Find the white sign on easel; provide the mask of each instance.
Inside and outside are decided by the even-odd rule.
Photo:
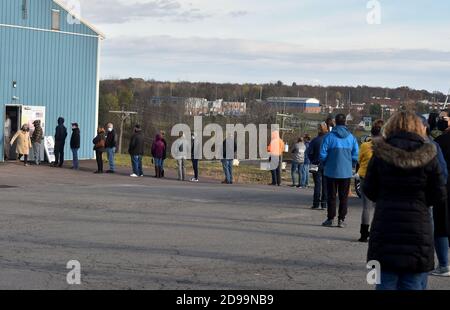
[[[44,139],[44,145],[45,153],[47,157],[49,163],[51,163],[55,162],[54,148],[55,146],[54,137],[52,136],[46,136]]]

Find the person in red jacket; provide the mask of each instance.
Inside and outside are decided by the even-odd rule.
[[[151,150],[154,161],[155,167],[155,177],[157,178],[161,178],[162,176],[163,162],[166,150],[166,147],[164,143],[160,134],[157,134],[155,140],[152,145],[152,149]]]

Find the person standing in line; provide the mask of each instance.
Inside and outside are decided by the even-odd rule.
[[[24,124],[20,130],[13,136],[10,142],[11,147],[17,140],[16,148],[16,152],[19,156],[19,158],[23,156],[24,160],[24,164],[27,168],[28,166],[28,158],[30,150],[32,147],[31,141],[29,133],[29,128],[27,124]]]
[[[106,171],[106,173],[111,173],[111,174],[115,173],[115,156],[117,144],[117,136],[112,123],[108,123],[106,127],[107,132],[106,133],[106,137],[105,146],[108,159],[109,166],[109,170]]]
[[[96,156],[97,165],[97,169],[98,170],[93,173],[99,174],[103,174],[103,154],[105,151],[105,130],[103,127],[99,127],[97,131],[97,135],[93,140],[94,148]]]
[[[189,148],[188,143],[189,143],[187,139],[186,138],[184,133],[180,133],[179,138],[179,145],[176,146],[174,157],[177,162],[177,172],[178,180],[181,181],[185,181],[186,177],[186,163],[188,148]]]
[[[72,169],[75,170],[79,170],[79,164],[78,153],[80,146],[80,139],[81,139],[80,135],[80,131],[78,123],[72,123],[72,133],[70,141],[70,145],[73,156],[73,160]]]
[[[64,162],[64,151],[66,140],[68,133],[67,134],[67,129],[64,125],[65,121],[63,117],[59,117],[58,120],[58,125],[55,130],[55,143],[54,148],[55,162],[53,166],[61,168],[63,166]]]
[[[300,188],[308,188],[309,182],[309,176],[310,164],[311,164],[309,159],[306,155],[305,158],[303,166],[302,164],[301,171],[301,181]],[[310,146],[311,138],[309,134],[305,134],[303,140],[305,145],[306,151],[306,153]]]
[[[165,149],[165,145],[160,134],[157,134],[154,141],[152,145],[151,152],[153,157],[155,168],[155,177],[158,178],[162,178],[163,158],[166,151]]]
[[[4,153],[5,151],[4,158],[5,160],[9,160],[10,152],[11,131],[11,120],[8,113],[6,116],[4,126]]]
[[[328,132],[332,132],[332,131],[335,126],[335,122],[332,117],[328,117],[325,122],[328,128],[327,127],[328,131]]]
[[[312,140],[308,149],[307,150],[307,156],[312,164],[317,166],[317,171],[313,172],[314,188],[313,205],[310,209],[317,210],[327,210],[327,181],[324,175],[324,168],[320,161],[320,151],[324,137],[328,132],[328,125],[324,122],[319,125],[318,136]]]
[[[448,252],[450,233],[450,218],[449,205],[447,204],[445,209],[433,207],[433,214],[435,233],[435,247],[439,265],[432,273],[433,276],[450,277],[450,272]],[[446,174],[447,178],[446,187],[448,197],[450,197],[450,183],[448,179],[450,172],[450,121],[449,112],[445,111],[441,113],[441,114],[436,126],[442,133],[434,140],[439,146],[442,152],[447,168]],[[440,224],[439,218],[443,218],[447,219],[444,224]],[[439,221],[436,223],[436,218]]]
[[[294,146],[292,150],[293,157],[292,160],[291,169],[292,187],[296,187],[300,188],[301,186],[302,172],[305,159],[305,155],[306,147],[304,143],[302,138],[299,138]],[[298,174],[298,184],[296,181],[296,177]]]
[[[447,203],[447,195],[445,183],[437,156],[436,146],[428,140],[426,130],[421,120],[414,112],[402,111],[393,115],[384,127],[383,139],[377,139],[373,141],[373,156],[369,163],[363,186],[363,190],[368,199],[375,202],[376,206],[370,234],[367,260],[380,262],[381,268],[381,284],[377,285],[377,290],[425,290],[427,286],[428,273],[434,269],[434,250],[433,225],[430,215],[430,207],[440,208]],[[444,218],[435,218],[435,224],[439,225]]]
[[[31,138],[32,145],[34,158],[35,162],[36,165],[40,165],[41,159],[41,146],[43,138],[43,130],[41,126],[41,121],[36,119],[33,123],[34,127],[34,130],[32,135]]]
[[[381,131],[384,124],[383,120],[378,120],[373,123],[371,131],[371,137],[367,139],[367,141],[362,144],[360,148],[359,159],[359,168],[357,172],[360,177],[362,187],[364,183],[364,179],[366,175],[368,165],[373,155],[372,146],[373,148],[373,139],[381,138]],[[371,219],[371,211],[374,207],[374,203],[371,201],[362,193],[363,208],[361,222],[360,232],[361,236],[360,237],[359,242],[367,242],[369,237],[369,231]]]
[[[236,151],[237,153],[237,145],[233,135],[228,135],[228,137],[223,141],[222,150],[223,155],[222,160],[221,160],[225,177],[224,181],[222,181],[222,184],[233,184],[233,161],[235,157]]]
[[[321,148],[320,159],[324,167],[324,174],[327,179],[328,201],[328,218],[322,225],[326,227],[330,227],[334,225],[334,220],[336,216],[336,196],[339,195],[339,202],[338,227],[345,228],[345,220],[348,210],[348,198],[350,190],[351,179],[353,175],[353,166],[357,165],[359,148],[356,138],[350,132],[346,126],[346,116],[342,114],[338,114],[335,119],[336,125],[331,133],[325,136]]]
[[[136,124],[134,128],[134,132],[130,140],[129,144],[128,153],[130,154],[132,167],[132,173],[130,177],[136,178],[144,176],[143,170],[142,159],[144,155],[144,146],[145,142],[143,133],[140,125]]]
[[[272,183],[269,185],[276,186],[281,186],[281,177],[282,159],[282,155],[284,151],[285,147],[285,142],[279,137],[279,131],[273,131],[271,135],[271,142],[268,147],[268,151],[270,156],[271,168]]]
[[[167,157],[167,141],[165,139],[165,131],[160,131],[161,141],[163,142],[164,146],[164,152],[161,163],[161,176],[163,179],[164,175],[164,164]]]
[[[191,182],[199,182],[199,163],[200,155],[199,157],[200,151],[202,146],[201,146],[198,138],[197,138],[195,133],[191,133],[191,159],[194,173],[194,177],[191,180]]]

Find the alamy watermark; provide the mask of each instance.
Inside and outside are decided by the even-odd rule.
[[[66,278],[67,284],[72,285],[80,285],[81,283],[81,265],[79,261],[75,260],[71,260],[66,264],[66,268],[70,270],[67,274]]]
[[[251,160],[266,160],[270,159],[271,162],[261,163],[261,169],[266,170],[273,170],[278,168],[281,154],[285,151],[281,147],[280,129],[278,124],[267,125],[262,123],[258,126],[254,124],[227,124],[224,132],[223,128],[218,124],[209,124],[203,127],[203,121],[201,115],[194,117],[194,130],[192,131],[188,124],[177,124],[172,127],[171,134],[174,137],[179,137],[173,144],[171,150],[172,157],[177,160],[186,159],[201,159],[212,160],[216,159],[220,160],[224,159]],[[268,142],[269,126],[271,139]],[[210,137],[204,144],[204,137]]]
[[[373,260],[368,262],[366,267],[369,271],[366,278],[369,285],[380,285],[381,283],[381,263],[375,260]]]
[[[81,24],[80,17],[81,19],[81,4],[80,0],[65,0],[65,2],[67,9],[71,13],[67,14],[67,23],[71,25],[80,24]]]

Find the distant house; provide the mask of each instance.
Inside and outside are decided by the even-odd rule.
[[[274,108],[280,110],[285,110],[290,112],[313,113],[317,114],[321,112],[321,108],[320,101],[314,98],[290,97],[271,97],[267,99],[267,103]]]
[[[90,159],[94,157],[91,142],[98,124],[100,61],[100,42],[105,36],[89,23],[64,6],[61,0],[0,0],[0,145],[3,146],[5,113],[9,116],[14,132],[25,123],[32,124],[33,120],[41,120],[46,136],[53,136],[58,117],[65,117],[66,125],[70,126],[70,122],[78,122],[81,128],[81,145],[79,155],[81,159]],[[71,160],[70,144],[66,143],[66,157]],[[0,161],[4,160],[4,148],[0,147]]]

